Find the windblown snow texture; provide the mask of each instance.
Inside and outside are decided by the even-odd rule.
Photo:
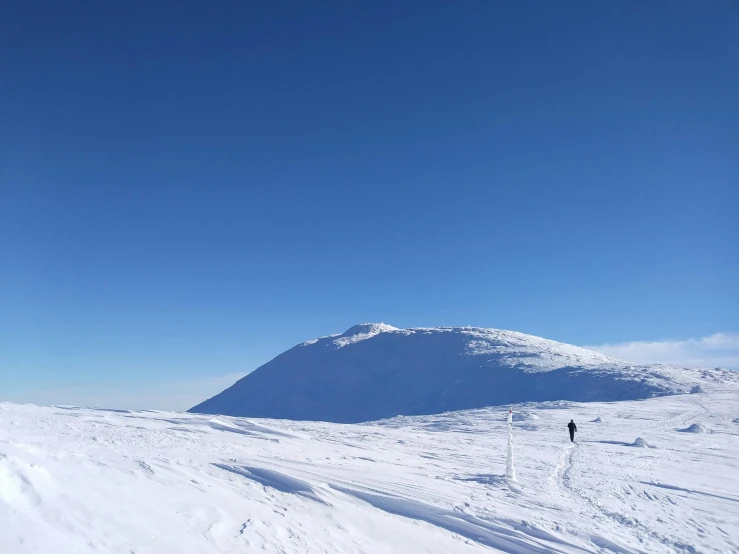
[[[229,554],[258,552],[268,554],[490,554],[494,552],[581,554],[720,554],[739,551],[739,446],[737,393],[733,390],[656,398],[643,401],[608,403],[545,402],[513,406],[517,481],[506,478],[507,405],[479,410],[390,419],[366,424],[346,425],[318,422],[259,420],[161,412],[136,412],[0,404],[0,554]],[[565,424],[572,418],[579,424],[578,442],[571,444]],[[709,434],[679,432],[697,420],[713,431]],[[602,423],[589,423],[602,413]]]
[[[713,383],[739,382],[738,374],[724,370],[699,370],[657,365],[638,366],[578,347],[515,332],[480,328],[433,328],[399,329],[383,324],[362,324],[342,333],[305,342],[278,356],[218,395],[192,408],[190,412],[239,416],[354,423],[402,415],[419,415],[529,401],[569,400],[574,401],[606,401],[631,400],[710,389]]]

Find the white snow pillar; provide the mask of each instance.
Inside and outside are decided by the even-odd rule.
[[[512,409],[510,407],[508,417],[508,446],[507,450],[506,471],[506,477],[512,480],[516,480],[516,476],[515,469],[513,463],[513,447],[512,424]]]

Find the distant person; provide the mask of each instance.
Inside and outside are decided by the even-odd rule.
[[[575,422],[574,424],[574,420],[571,420],[568,425],[568,426],[571,442],[575,442],[574,441],[575,432],[577,432],[577,428]]]

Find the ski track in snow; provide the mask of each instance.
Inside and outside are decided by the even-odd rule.
[[[516,482],[506,480],[507,406],[350,425],[166,413],[0,404],[0,553],[111,553],[129,554],[266,552],[271,553],[464,553],[485,552],[544,553],[739,552],[739,401],[734,390],[627,402],[597,403],[528,403],[514,408]],[[566,424],[573,417],[578,425],[575,445],[570,443]],[[636,437],[646,439],[651,448],[633,447]],[[680,432],[697,423],[707,432]]]

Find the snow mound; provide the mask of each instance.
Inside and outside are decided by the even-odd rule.
[[[711,432],[701,423],[693,423],[688,427],[684,429],[677,430],[680,432],[700,434],[707,434]]]
[[[639,437],[629,446],[640,448],[652,448],[649,444],[644,438]]]
[[[421,328],[401,329],[382,323],[366,323],[352,327],[343,333],[307,341],[281,354],[218,395],[192,408],[191,412],[237,416],[353,423],[409,415],[432,414],[490,406],[552,401],[551,407],[561,407],[572,401],[579,402],[633,400],[673,394],[686,394],[698,387],[705,391],[729,387],[739,390],[739,373],[726,370],[701,370],[662,365],[637,366],[579,347],[512,331],[466,327]]]
[[[601,417],[599,415],[597,418],[591,421],[591,422],[596,423],[601,423],[602,421]]]

